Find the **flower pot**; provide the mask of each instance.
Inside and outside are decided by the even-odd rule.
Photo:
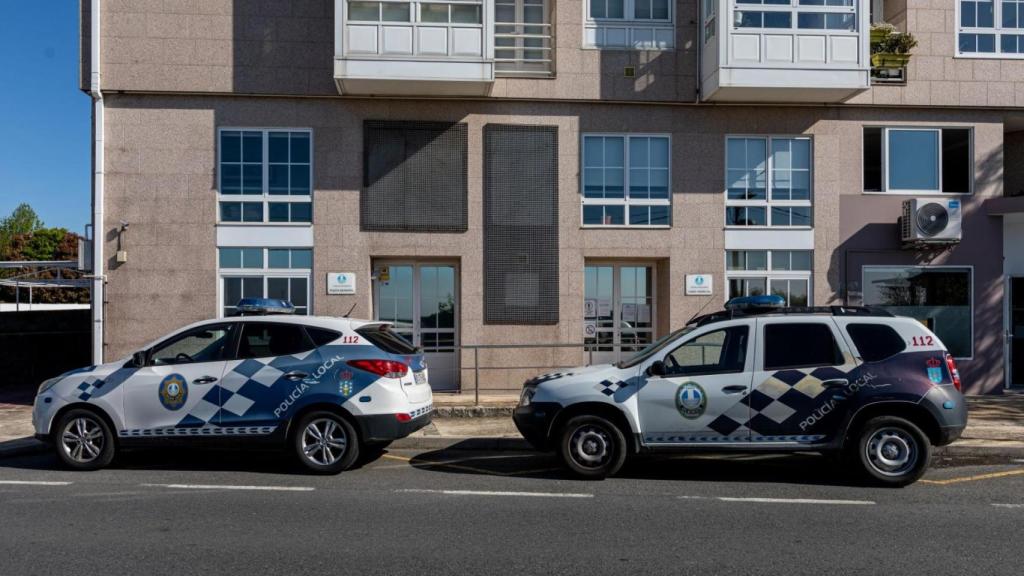
[[[870,31],[870,44],[876,44],[880,42],[886,38],[892,32],[886,29],[872,28]]]
[[[908,64],[911,54],[884,53],[876,53],[871,55],[871,61],[873,66],[877,68],[903,68]]]

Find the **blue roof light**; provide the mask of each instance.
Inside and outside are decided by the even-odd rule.
[[[244,315],[292,314],[295,314],[295,308],[291,302],[282,299],[262,298],[246,298],[239,301],[237,308],[239,314]]]
[[[774,295],[761,295],[757,296],[739,297],[730,299],[724,307],[728,310],[743,310],[760,309],[781,308],[786,306],[785,300],[782,296]]]

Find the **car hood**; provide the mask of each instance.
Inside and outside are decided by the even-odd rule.
[[[597,365],[584,366],[538,376],[526,382],[526,386],[535,385],[551,391],[580,386],[592,386],[606,380],[617,381],[624,380],[636,375],[637,371],[636,367],[625,369],[621,369],[613,364],[601,364]]]

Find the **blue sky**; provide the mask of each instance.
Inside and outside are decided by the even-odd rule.
[[[90,218],[91,139],[91,99],[78,89],[78,2],[74,0],[0,0],[0,68],[5,76],[0,89],[0,217],[7,216],[20,202],[28,202],[39,214],[46,225],[64,227],[80,233]]]

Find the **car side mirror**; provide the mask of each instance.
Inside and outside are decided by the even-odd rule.
[[[663,361],[657,360],[650,365],[647,369],[646,372],[648,376],[654,376],[661,377],[665,376],[667,372],[666,367]]]
[[[133,367],[140,368],[146,366],[147,360],[147,353],[144,351],[138,351],[133,354],[131,363]]]

